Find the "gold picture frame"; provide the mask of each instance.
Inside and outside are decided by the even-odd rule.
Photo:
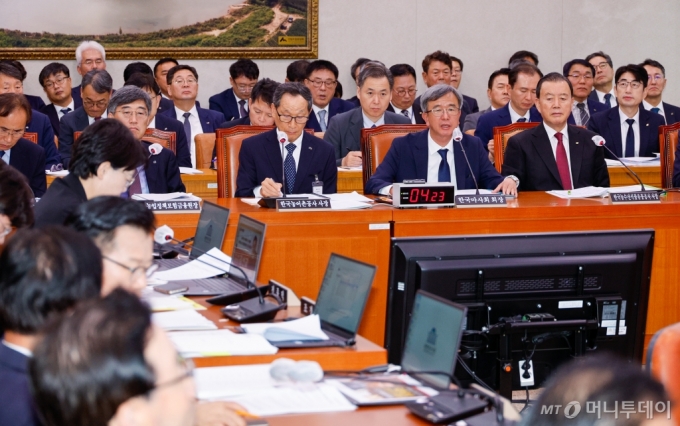
[[[91,39],[98,41],[106,48],[106,59],[157,59],[165,57],[172,57],[178,59],[235,59],[244,57],[254,59],[313,59],[318,57],[318,14],[319,0],[307,0],[306,16],[298,20],[306,19],[306,36],[295,35],[287,36],[287,30],[293,30],[293,23],[299,18],[291,12],[285,22],[276,26],[267,34],[262,36],[262,43],[268,44],[249,47],[211,46],[207,47],[202,46],[188,47],[179,46],[139,47],[116,47],[114,42],[107,43],[107,39],[115,40],[117,35],[122,41],[123,35],[110,34],[97,36],[76,36],[42,33],[29,33],[0,29],[0,41],[7,40],[9,34],[14,44],[30,45],[32,41],[37,44],[36,37],[41,37],[41,42],[49,41],[51,35],[55,41],[60,38],[60,43],[64,43],[64,38],[70,38],[66,41],[74,45],[67,47],[7,47],[0,44],[0,59],[37,60],[73,60],[78,37],[82,40]],[[258,8],[251,13],[234,18],[229,15],[193,25],[212,24],[226,26],[220,34],[228,32],[240,23],[245,22],[258,12],[260,15],[275,14],[268,26],[280,17],[280,13],[274,13],[276,6],[265,6],[256,4],[266,0],[245,0],[241,7]],[[280,0],[276,3],[279,7],[278,12],[282,11],[287,2],[301,0]],[[151,42],[168,43],[167,39],[159,38]],[[299,24],[296,28],[296,34],[303,33]],[[134,38],[135,34],[126,34],[126,38]],[[157,32],[160,36],[166,31],[176,30],[162,30]],[[262,26],[255,28],[261,34]],[[263,21],[256,21],[250,25],[256,25]],[[271,13],[261,8],[271,8]]]

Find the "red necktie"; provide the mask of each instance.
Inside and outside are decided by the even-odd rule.
[[[569,190],[573,189],[571,180],[570,176],[569,165],[565,148],[562,140],[563,136],[562,133],[559,132],[555,134],[556,139],[557,137],[558,142],[556,150],[556,161],[558,170],[563,187],[564,190]]]
[[[100,120],[101,119],[101,115],[100,117],[94,117],[94,120],[95,122]]]

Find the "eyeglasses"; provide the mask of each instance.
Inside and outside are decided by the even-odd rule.
[[[338,81],[332,80],[325,80],[327,81],[319,80],[313,80],[307,79],[315,88],[319,88],[324,85],[329,88],[332,88],[336,86],[337,82]]]
[[[44,81],[44,86],[46,89],[50,89],[57,85],[61,86],[64,82],[65,80],[70,78],[71,77],[61,76],[63,77],[58,77],[53,80],[49,80],[45,82]]]
[[[593,75],[592,75],[588,73],[584,74],[571,74],[567,76],[577,81],[580,81],[582,78],[586,80],[586,81],[592,79],[593,77]]]
[[[638,81],[630,81],[622,80],[618,82],[617,83],[617,88],[622,89],[622,90],[628,88],[629,85],[632,89],[638,89],[642,87],[642,83]]]
[[[186,84],[185,83],[188,85],[193,85],[197,83],[197,80],[193,78],[187,78],[186,80],[182,78],[178,78],[174,80],[173,79],[173,84],[182,85],[182,86]]]
[[[136,280],[134,279],[139,278],[141,274],[145,274],[146,278],[150,278],[152,274],[158,270],[159,266],[157,263],[152,263],[149,267],[140,266],[132,268],[117,261],[107,256],[103,256],[103,259],[107,260],[129,271],[131,275],[131,280]]]
[[[455,115],[459,113],[461,111],[459,107],[451,105],[446,108],[438,107],[436,107],[431,110],[427,111],[424,112],[427,113],[431,113],[435,117],[439,117],[443,115],[444,111],[445,111],[450,115]]]
[[[407,90],[403,89],[399,89],[394,92],[398,93],[396,94],[403,97],[404,96],[407,94],[411,96],[413,96],[417,93],[417,89],[409,89]]]
[[[277,110],[277,114],[279,118],[282,122],[287,123],[292,122],[290,121],[295,120],[296,123],[300,124],[304,124],[308,121],[309,117],[307,116],[299,116],[295,117],[288,115],[281,115]]]
[[[18,130],[11,130],[4,127],[0,127],[0,136],[4,137],[8,137],[11,139],[18,139],[22,137],[25,131],[24,129]]]
[[[194,362],[190,359],[186,359],[178,355],[177,358],[179,367],[184,370],[184,373],[177,377],[164,383],[154,385],[151,390],[156,390],[164,388],[170,387],[179,383],[186,379],[193,377],[195,368]]]
[[[598,68],[602,70],[606,69],[609,65],[608,62],[602,62],[593,66],[596,68]]]
[[[235,86],[237,87],[239,91],[244,92],[250,92],[254,88],[255,84],[246,85],[240,84],[239,84]]]
[[[106,99],[102,99],[98,101],[94,101],[90,99],[84,99],[83,101],[83,105],[89,108],[92,108],[96,106],[96,108],[100,109],[105,108],[108,104],[108,100]]]
[[[91,59],[85,60],[86,61],[82,62],[84,65],[91,66],[94,64],[98,65],[98,66],[103,64],[104,62],[104,60],[100,58],[95,60]]]
[[[649,75],[648,78],[651,82],[653,80],[657,82],[658,82],[664,79],[665,78],[663,75],[659,74],[655,74],[653,75]]]
[[[126,109],[121,109],[117,112],[120,112],[123,116],[124,117],[129,120],[130,119],[134,116],[139,118],[145,120],[147,119],[149,115],[148,111],[144,110],[140,110],[134,111],[132,109],[128,108]]]

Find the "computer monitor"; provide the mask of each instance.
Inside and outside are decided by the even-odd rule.
[[[230,210],[221,206],[205,201],[204,200],[197,226],[193,246],[196,250],[190,251],[190,259],[193,260],[214,248],[221,250],[225,238]]]
[[[261,258],[266,228],[266,224],[242,214],[239,217],[232,253],[232,264],[242,269],[246,274],[248,279],[251,283],[255,283]],[[243,275],[239,272],[234,272],[231,276],[233,280],[243,281]]]

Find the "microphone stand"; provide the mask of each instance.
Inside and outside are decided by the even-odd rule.
[[[468,158],[465,150],[462,143],[462,137],[458,137],[460,138],[454,136],[454,141],[458,142],[461,148],[464,157],[476,188],[476,195],[480,195],[479,190],[478,183],[477,183],[475,175]]]
[[[283,198],[286,198],[286,190],[285,169],[285,165],[284,148],[286,141],[285,137],[279,140],[280,144],[281,142],[281,147],[282,169],[282,190]]]
[[[646,190],[644,185],[642,181],[636,173],[627,165],[608,147],[603,143],[596,142],[596,145],[604,148],[617,160],[632,174],[633,174],[640,184],[641,186],[641,191],[645,192]]]

